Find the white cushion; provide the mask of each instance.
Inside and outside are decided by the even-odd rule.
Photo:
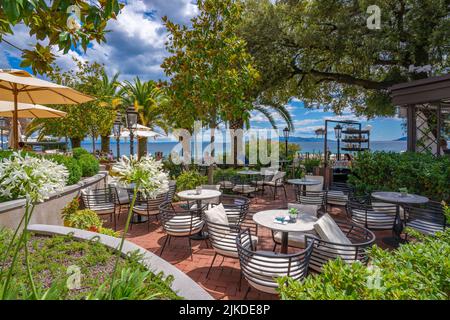
[[[394,204],[392,204],[381,202],[372,202],[372,206],[374,209],[375,210],[382,212],[386,212],[389,214],[395,214],[396,210],[396,208]],[[402,220],[406,220],[407,217],[405,217],[405,211],[401,205],[399,209],[400,217]]]
[[[345,235],[333,219],[327,214],[326,214],[320,218],[314,226],[315,231],[317,232],[322,239],[328,242],[340,244],[346,244],[351,245],[351,242]]]
[[[288,205],[288,209],[296,209],[300,212],[299,213],[309,214],[307,215],[317,216],[317,212],[319,208],[318,206],[314,205],[306,205],[293,203],[289,203]]]
[[[205,216],[207,221],[210,222],[217,224],[224,225],[229,225],[228,217],[225,209],[223,205],[224,204],[220,204],[216,206],[215,206],[210,209],[205,211]]]
[[[254,187],[249,185],[237,185],[233,188],[233,192],[238,193],[248,194],[251,193],[258,191],[257,188]]]
[[[307,176],[305,177],[309,180],[313,180],[318,181],[321,183],[318,185],[310,186],[306,186],[306,190],[309,191],[323,191],[324,183],[324,177],[322,176]]]
[[[272,182],[274,183],[278,181],[276,180],[283,179],[286,175],[286,173],[284,172],[280,172],[280,171],[276,173],[273,177],[271,181]]]

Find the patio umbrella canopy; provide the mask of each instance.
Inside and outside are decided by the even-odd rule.
[[[13,132],[14,138],[13,145],[13,149],[18,149],[18,103],[39,104],[78,104],[87,102],[93,100],[93,98],[70,88],[43,80],[34,77],[27,72],[22,70],[0,70],[0,100],[14,102],[13,121]]]
[[[18,103],[18,109],[17,107],[18,114],[18,118],[60,118],[66,116],[65,112],[50,108],[40,105],[29,104],[23,103]],[[5,117],[12,118],[14,115],[14,105],[12,102],[4,101],[0,101],[0,117]]]

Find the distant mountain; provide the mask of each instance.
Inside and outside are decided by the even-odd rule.
[[[407,141],[407,137],[403,137],[395,140],[392,141]]]

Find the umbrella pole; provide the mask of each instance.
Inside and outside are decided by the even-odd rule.
[[[14,92],[13,90],[14,96],[14,103],[13,122],[13,147],[12,145],[13,150],[18,150],[18,139],[19,141],[18,132],[18,94],[17,87],[14,83]]]

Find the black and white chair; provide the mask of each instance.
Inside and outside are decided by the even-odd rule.
[[[233,190],[232,188],[233,193],[242,195],[247,197],[251,197],[259,191],[259,187],[253,184],[252,185],[252,181],[250,177],[241,175],[237,175],[232,178],[232,179],[234,185]]]
[[[248,198],[242,196],[230,195],[221,195],[219,203],[223,205],[227,214],[228,219],[230,223],[237,224],[242,224],[246,219],[249,213],[250,201]]]
[[[114,225],[114,228],[116,231],[117,227],[116,215],[118,207],[116,203],[112,192],[110,188],[104,188],[102,189],[86,189],[81,191],[81,195],[83,202],[84,206],[88,209],[94,211],[97,215],[102,216],[109,216],[110,220]]]
[[[291,247],[304,249],[307,245],[306,238],[304,238],[308,235],[316,235],[315,231],[309,232],[295,232],[289,233],[288,238],[288,245]],[[293,208],[298,210],[299,214],[305,214],[317,217],[318,211],[317,206],[313,205],[306,205],[289,203],[288,206],[288,210]],[[275,252],[278,246],[282,244],[282,233],[278,232],[272,231],[272,238],[275,244],[273,250]]]
[[[275,200],[278,194],[278,189],[283,189],[284,191],[285,198],[287,201],[287,194],[286,190],[285,183],[286,172],[277,171],[270,181],[266,181],[264,182],[264,186],[266,186],[270,187],[273,193],[274,199]]]
[[[148,231],[150,231],[151,217],[153,217],[157,220],[160,213],[159,208],[160,205],[165,202],[168,197],[167,193],[160,194],[154,199],[147,197],[142,193],[138,192],[134,206],[132,210],[134,215],[139,216],[146,217],[147,219]],[[128,191],[130,202],[130,204],[134,195],[133,189]],[[130,224],[130,230],[133,226],[133,223]]]
[[[345,183],[333,183],[329,189],[327,193],[327,205],[346,206],[349,200],[349,197],[354,191],[353,187]]]
[[[319,213],[326,213],[327,192],[325,191],[308,191],[310,190],[303,191],[302,188],[297,188],[296,191],[296,199],[297,203],[304,205],[312,206],[316,206]]]
[[[262,251],[257,251],[253,244],[251,233],[249,229],[239,231],[239,233],[236,239],[241,270],[243,277],[247,280],[249,287],[244,298],[245,299],[252,287],[253,288],[266,293],[273,294],[277,293],[278,284],[277,279],[281,277],[290,277],[297,281],[303,280],[308,275],[308,267],[312,249],[312,243],[309,244],[305,250],[294,254],[276,254],[272,252]]]
[[[112,193],[114,200],[115,203],[118,208],[118,215],[120,218],[121,212],[125,209],[127,213],[128,213],[130,202],[127,189],[121,188],[117,185],[115,184],[111,184],[110,187],[110,192]]]
[[[342,259],[345,263],[353,263],[357,261],[367,265],[368,259],[368,250],[374,243],[376,239],[375,235],[369,230],[355,224],[342,220],[334,220],[327,214],[320,218],[315,227],[317,235],[306,235],[306,243],[313,243],[313,249],[310,261],[310,268],[317,272],[321,272],[323,266],[330,261],[338,258]]]
[[[444,213],[444,208],[442,204],[438,202],[431,201],[425,205],[417,206],[405,206],[405,217],[404,221],[405,227],[408,227],[425,235],[434,235],[438,232],[444,232],[448,226],[446,217]],[[409,234],[405,234],[407,240]]]
[[[215,252],[214,257],[208,270],[206,277],[208,278],[210,272],[218,255],[227,258],[238,259],[238,254],[236,242],[236,238],[241,228],[241,222],[234,220],[235,216],[229,216],[223,205],[220,204],[204,212],[204,217],[209,235],[210,242]],[[252,236],[253,245],[256,247],[258,240],[257,236]]]
[[[166,246],[171,238],[187,238],[189,243],[190,253],[192,260],[192,247],[191,238],[192,236],[201,232],[204,226],[204,221],[201,214],[206,208],[206,206],[201,208],[201,210],[193,209],[184,210],[186,209],[177,208],[168,202],[164,202],[159,207],[163,229],[167,236],[161,250],[160,257],[162,255]]]
[[[379,202],[372,203],[371,198],[364,197],[362,198],[353,198],[348,201],[347,211],[352,221],[356,224],[364,227],[370,230],[390,230],[395,231],[395,227],[400,223],[400,216],[397,215],[397,205]]]

